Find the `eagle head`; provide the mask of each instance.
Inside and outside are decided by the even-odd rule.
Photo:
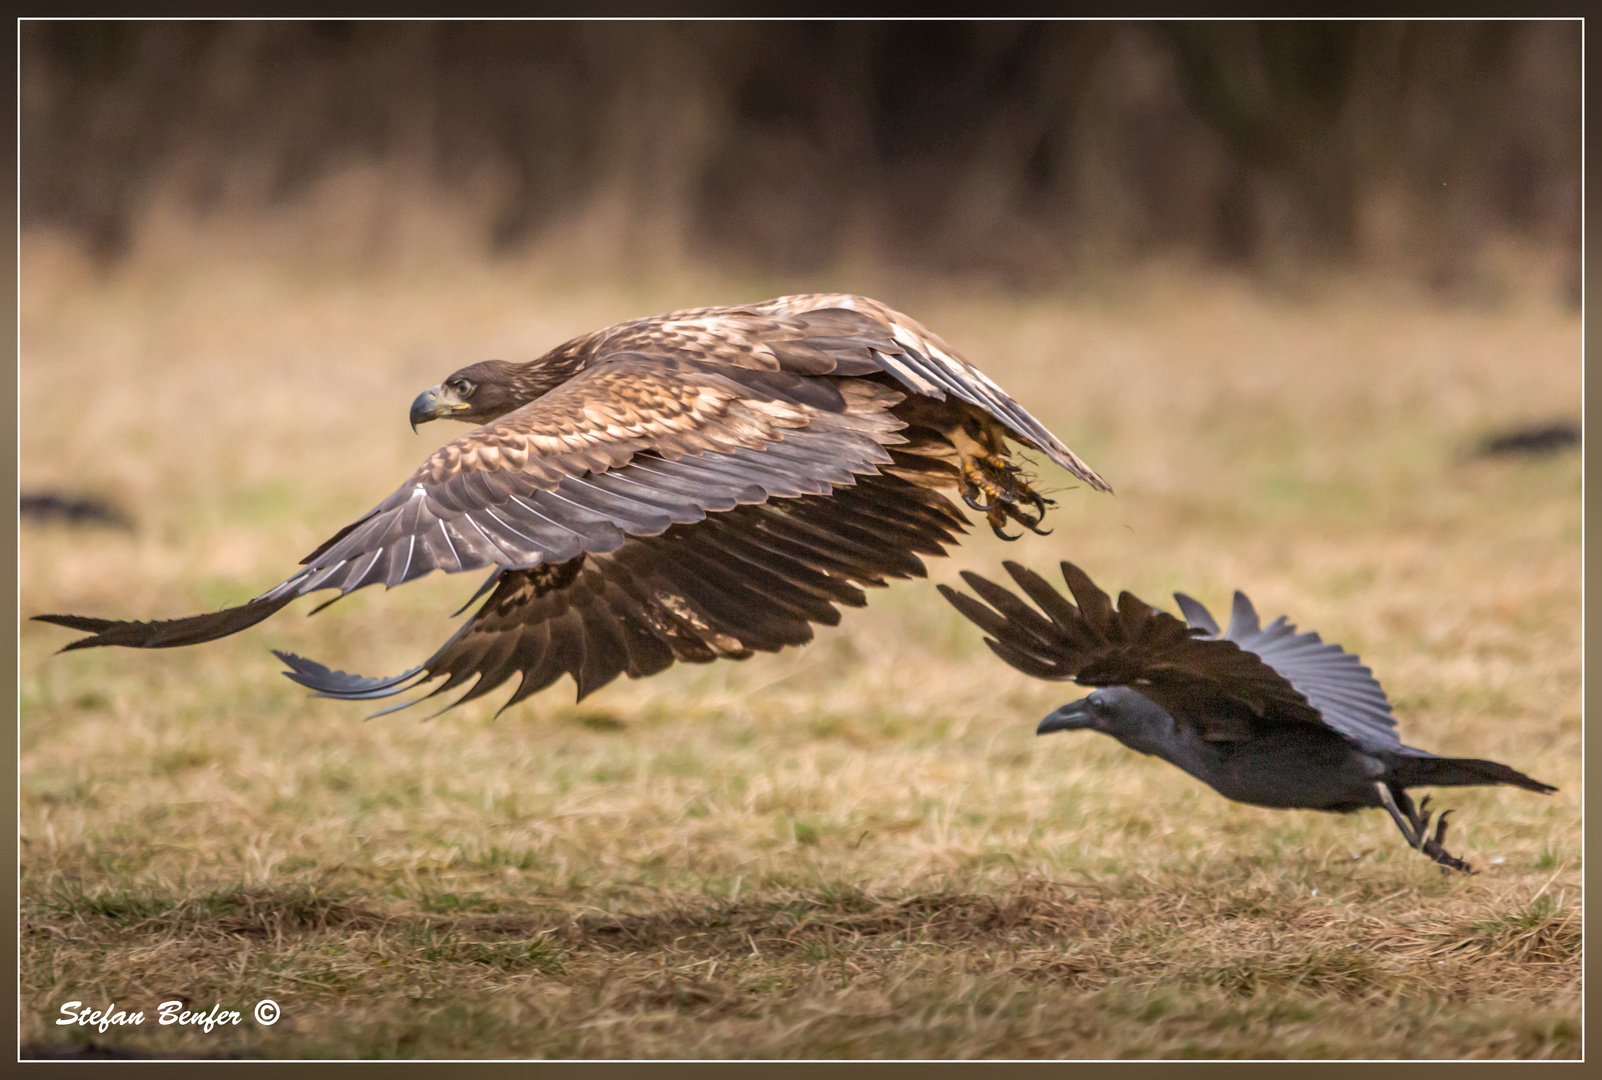
[[[572,370],[542,363],[520,364],[491,359],[459,369],[439,384],[424,391],[415,398],[410,409],[409,419],[414,429],[421,423],[443,418],[449,418],[477,425],[486,423],[506,414],[539,397],[572,375]]]

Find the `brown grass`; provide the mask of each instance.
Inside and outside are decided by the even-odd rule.
[[[1581,1051],[1579,458],[1494,462],[1464,456],[1488,426],[1578,413],[1579,318],[1531,300],[1488,310],[1431,306],[1395,289],[1334,282],[1295,296],[1157,270],[1047,298],[967,293],[881,281],[733,282],[697,277],[600,287],[541,263],[400,260],[364,270],[201,243],[146,244],[125,268],[102,277],[43,235],[28,237],[23,267],[22,483],[112,496],[136,517],[136,533],[31,527],[22,534],[22,610],[165,617],[237,601],[280,579],[306,550],[379,498],[450,431],[405,427],[409,398],[463,362],[530,356],[568,335],[632,314],[824,285],[873,292],[928,322],[1022,399],[1116,486],[1116,499],[1060,489],[1054,536],[1006,546],[978,532],[933,578],[1015,557],[1042,570],[1068,556],[1103,583],[1159,601],[1179,587],[1220,608],[1234,587],[1361,653],[1392,692],[1407,741],[1441,752],[1497,758],[1561,787],[1552,799],[1500,788],[1447,790],[1457,849],[1485,872],[1447,880],[1404,846],[1384,816],[1265,811],[1229,803],[1173,769],[1089,734],[1035,740],[1035,721],[1075,692],[1011,672],[925,582],[897,584],[804,650],[615,684],[575,708],[566,683],[495,719],[498,694],[427,723],[306,698],[265,651],[277,646],[375,675],[412,665],[441,639],[475,582],[440,579],[350,598],[312,621],[286,615],[239,637],[179,652],[51,654],[70,634],[22,624],[22,1040],[35,1051],[82,1041],[143,1053],[252,1056],[873,1057],[1578,1057]],[[170,998],[243,1010],[245,1023],[210,1033],[152,1026],[101,1033],[52,1024],[65,1000],[146,1008]],[[247,1018],[262,996],[285,1010],[272,1028]]]

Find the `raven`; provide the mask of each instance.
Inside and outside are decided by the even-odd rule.
[[[1187,595],[1175,594],[1187,623],[1122,591],[1116,605],[1076,565],[1060,564],[1076,605],[1027,568],[1008,560],[1004,567],[1045,616],[1008,590],[966,570],[961,576],[985,603],[941,584],[941,594],[989,635],[985,641],[1002,659],[1025,674],[1099,688],[1051,713],[1039,724],[1038,733],[1085,729],[1106,733],[1132,749],[1162,758],[1236,801],[1258,806],[1345,812],[1384,807],[1410,844],[1445,868],[1473,873],[1471,865],[1443,850],[1449,810],[1440,814],[1431,835],[1428,795],[1415,807],[1406,790],[1411,787],[1509,784],[1542,794],[1558,790],[1498,762],[1439,756],[1401,743],[1385,692],[1357,656],[1279,618],[1265,628],[1248,598],[1237,590],[1229,630],[1223,634],[1207,609]]]

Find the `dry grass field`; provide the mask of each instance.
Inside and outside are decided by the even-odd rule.
[[[928,582],[897,583],[803,650],[617,682],[575,707],[568,680],[496,718],[503,691],[429,721],[312,699],[280,675],[272,647],[375,675],[410,667],[434,649],[477,581],[437,576],[394,591],[367,590],[308,620],[309,600],[248,633],[189,650],[54,652],[74,635],[24,620],[21,631],[21,1028],[26,1053],[74,1042],[152,1054],[288,1057],[1577,1057],[1581,1054],[1580,455],[1485,461],[1469,452],[1487,429],[1579,414],[1579,315],[1514,295],[1492,308],[1435,304],[1402,287],[1334,282],[1282,294],[1224,279],[1151,271],[1044,297],[848,280],[807,283],[874,293],[925,321],[1015,394],[1115,485],[1116,497],[1056,487],[1055,535],[1005,545],[980,528],[931,581],[1015,558],[1043,571],[1070,557],[1102,583],[1165,605],[1176,588],[1226,610],[1232,588],[1362,654],[1391,692],[1406,741],[1443,753],[1496,758],[1562,788],[1550,799],[1511,789],[1444,789],[1436,801],[1457,808],[1450,846],[1483,872],[1449,878],[1405,846],[1386,816],[1276,812],[1231,804],[1172,768],[1089,733],[1034,737],[1038,718],[1081,691],[1028,680],[996,660]],[[22,485],[106,496],[134,517],[134,531],[28,525],[21,535],[21,611],[172,617],[243,600],[279,580],[316,544],[387,493],[452,430],[406,426],[411,397],[462,363],[531,357],[575,332],[670,307],[763,298],[782,286],[701,278],[602,281],[543,263],[397,260],[352,273],[255,246],[148,245],[118,269],[98,272],[43,235],[23,245]],[[155,1025],[153,1008],[169,999],[241,1011],[243,1023],[211,1031]],[[101,1031],[53,1024],[67,1000],[147,1011],[145,1026]],[[249,1015],[262,997],[283,1008],[270,1028]]]

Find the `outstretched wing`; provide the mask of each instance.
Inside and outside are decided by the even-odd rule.
[[[107,645],[166,647],[207,641],[252,625],[299,596],[329,588],[344,594],[376,582],[392,587],[438,568],[452,573],[490,566],[517,571],[618,551],[629,537],[652,537],[743,504],[826,493],[893,462],[887,446],[902,443],[901,422],[886,412],[902,395],[866,380],[820,380],[787,372],[722,367],[691,358],[620,353],[594,365],[546,395],[440,448],[399,490],[309,555],[299,572],[246,605],[188,619],[141,623],[49,615],[40,619],[93,633],[67,648]]]
[[[565,673],[574,677],[580,699],[624,673],[636,678],[654,674],[675,662],[736,658],[810,641],[813,622],[832,626],[840,620],[836,604],[862,606],[866,599],[858,585],[885,585],[885,579],[925,575],[918,553],[941,556],[965,523],[948,499],[894,475],[865,476],[827,496],[814,495],[734,508],[693,526],[676,525],[657,537],[630,538],[614,552],[580,556],[565,564],[501,572],[490,596],[463,628],[420,667],[391,678],[363,678],[281,652],[291,678],[325,696],[349,700],[385,698],[445,677],[430,697],[477,679],[455,704],[481,696],[518,674],[521,680],[503,709],[546,687]]]
[[[1120,594],[1116,608],[1079,568],[1066,561],[1060,565],[1075,604],[1031,571],[1009,560],[1003,566],[1041,611],[1036,611],[1012,592],[968,571],[961,575],[985,603],[941,585],[940,591],[958,610],[988,633],[987,643],[1006,663],[1039,678],[1070,680],[1089,686],[1127,686],[1155,702],[1179,720],[1195,727],[1205,739],[1228,740],[1250,737],[1254,725],[1263,722],[1321,724],[1319,714],[1306,697],[1263,660],[1230,641],[1206,638],[1172,615],[1153,608],[1126,591]]]
[[[740,308],[710,308],[677,312],[620,326],[603,338],[602,348],[699,353],[732,365],[770,367],[805,375],[867,375],[884,371],[913,392],[944,401],[950,396],[986,412],[1008,428],[1020,441],[1039,450],[1098,491],[1111,491],[1106,482],[1008,394],[938,337],[910,317],[870,298],[846,294],[809,294],[784,297]]]
[[[1369,667],[1337,644],[1324,642],[1316,632],[1299,633],[1284,615],[1262,628],[1257,612],[1244,592],[1234,593],[1232,615],[1228,633],[1222,633],[1206,608],[1183,593],[1174,595],[1191,626],[1203,628],[1209,636],[1235,642],[1242,649],[1254,653],[1306,696],[1330,727],[1373,748],[1402,748],[1389,700]]]
[[[965,360],[943,340],[909,317],[868,298],[850,297],[850,306],[877,319],[889,328],[893,348],[875,348],[875,357],[882,367],[906,385],[923,394],[943,399],[947,393],[987,412],[1007,426],[1021,441],[1044,452],[1057,464],[1099,491],[1111,492],[1110,485],[984,373]]]

